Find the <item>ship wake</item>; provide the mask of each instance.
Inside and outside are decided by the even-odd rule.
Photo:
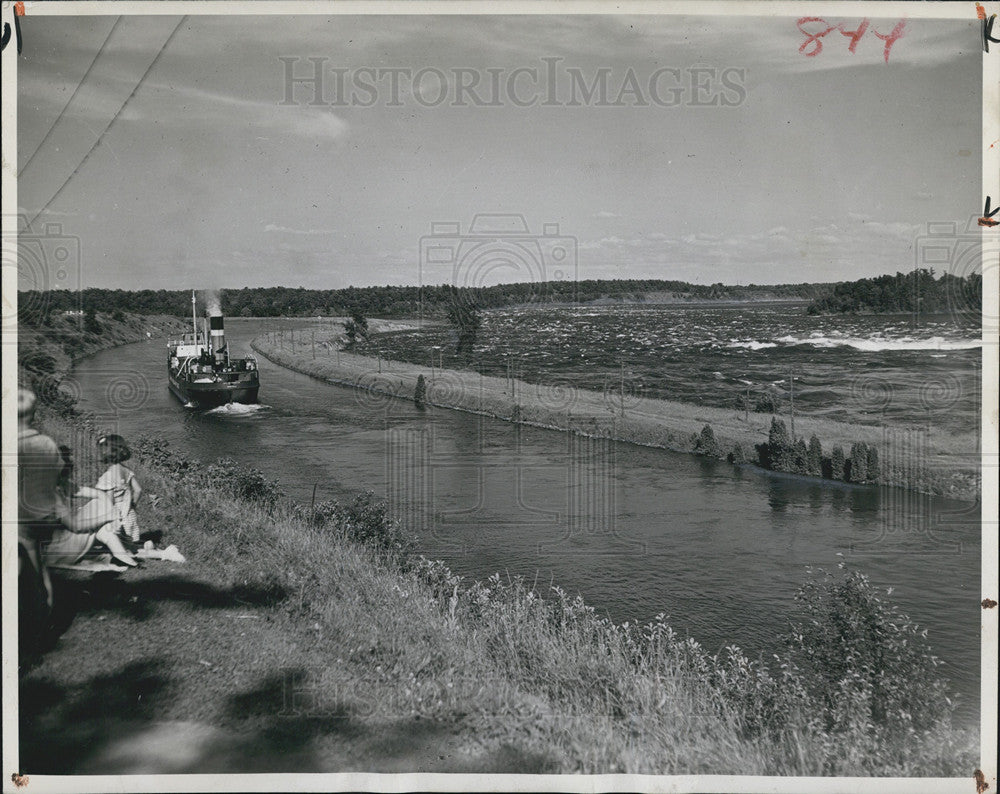
[[[251,404],[235,403],[228,403],[206,411],[206,414],[215,415],[243,416],[256,414],[270,409],[272,406],[258,403]]]

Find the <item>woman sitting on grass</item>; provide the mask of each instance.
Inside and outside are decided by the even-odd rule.
[[[106,546],[114,561],[122,565],[133,567],[137,565],[135,558],[124,546],[117,534],[118,526],[117,511],[113,501],[107,494],[99,490],[84,486],[74,491],[72,477],[73,471],[72,452],[67,446],[61,445],[59,449],[63,460],[63,466],[57,486],[57,492],[61,503],[57,513],[60,523],[53,531],[51,540],[43,548],[45,565],[53,567],[70,567],[78,565],[91,550],[96,541]]]

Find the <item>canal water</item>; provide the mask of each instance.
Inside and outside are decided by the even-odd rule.
[[[887,489],[841,485],[779,475],[682,454],[510,424],[456,411],[429,409],[321,382],[260,360],[262,408],[206,411],[185,408],[167,389],[164,339],[104,351],[79,363],[69,381],[83,408],[115,424],[126,438],[146,433],[166,438],[176,451],[204,461],[229,456],[279,480],[290,497],[308,504],[315,486],[317,500],[344,499],[365,488],[388,497],[403,525],[420,536],[419,550],[472,578],[519,573],[543,589],[553,582],[619,621],[646,621],[663,612],[673,626],[713,652],[734,643],[752,655],[772,653],[794,607],[793,597],[811,565],[833,571],[841,561],[868,574],[877,585],[893,589],[891,599],[929,631],[927,636],[960,698],[962,723],[978,721],[980,541],[979,507]],[[249,351],[249,341],[275,322],[228,319],[227,334],[233,352]]]

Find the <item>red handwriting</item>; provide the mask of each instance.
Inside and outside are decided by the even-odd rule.
[[[869,29],[870,21],[865,17],[854,30],[846,29],[843,23],[833,25],[826,22],[822,17],[803,17],[797,20],[797,29],[807,37],[799,47],[798,51],[807,57],[815,57],[823,50],[823,37],[835,30],[850,40],[848,47],[848,52],[855,53],[857,45]],[[905,34],[906,20],[900,20],[889,34],[883,34],[872,28],[875,36],[883,41],[884,61],[888,63],[891,50],[894,43]]]

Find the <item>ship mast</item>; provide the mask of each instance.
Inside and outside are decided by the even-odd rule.
[[[192,304],[192,317],[194,337],[194,343],[197,344],[198,340],[197,315],[196,312],[196,301],[195,290],[192,290],[192,296],[191,300]]]

